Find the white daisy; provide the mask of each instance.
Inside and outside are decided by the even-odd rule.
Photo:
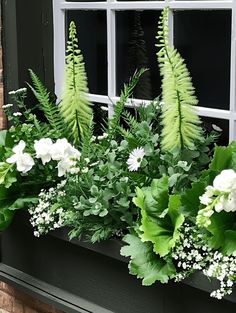
[[[137,171],[140,166],[140,165],[145,154],[144,149],[142,148],[136,148],[131,152],[127,161],[129,171]]]

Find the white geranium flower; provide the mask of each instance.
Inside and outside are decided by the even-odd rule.
[[[51,150],[53,143],[51,139],[49,138],[43,138],[39,140],[35,140],[34,147],[34,148],[36,152],[36,158],[41,158],[42,162],[44,165],[51,160]]]
[[[31,154],[25,153],[23,152],[25,148],[25,142],[22,140],[21,140],[18,145],[17,145],[11,150],[15,153],[5,161],[8,163],[13,164],[17,163],[16,164],[17,170],[24,173],[28,172],[33,166],[35,164],[33,158],[29,155]]]
[[[64,139],[59,139],[52,145],[50,150],[51,158],[58,161],[63,160],[67,158],[72,158],[79,159],[81,154],[81,153],[68,142],[67,139],[63,138]]]
[[[231,169],[226,169],[228,170],[223,170],[220,174],[216,176],[213,182],[213,187],[217,190],[221,191],[222,192],[229,192],[233,189],[236,188],[236,173],[235,171]]]
[[[129,171],[137,171],[140,166],[142,160],[145,154],[144,149],[142,148],[136,148],[131,152],[127,161]]]
[[[64,158],[66,154],[66,150],[71,146],[67,140],[68,139],[62,138],[64,139],[58,139],[52,146],[50,150],[50,153],[53,160],[58,160],[58,161],[63,159]]]
[[[201,196],[199,198],[201,203],[205,205],[207,205],[212,202],[212,197],[214,194],[214,188],[211,186],[207,186],[206,188],[206,192]]]
[[[70,159],[71,158],[65,158],[67,159],[60,160],[57,167],[58,167],[58,177],[60,177],[64,176],[67,172],[72,173],[74,173],[75,165],[76,167],[76,162]]]

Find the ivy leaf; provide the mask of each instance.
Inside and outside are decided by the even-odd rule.
[[[13,169],[12,164],[9,164],[5,162],[0,162],[0,185],[4,184],[6,188],[9,188],[13,183],[17,181],[16,176],[16,174],[14,170]]]
[[[141,241],[138,237],[134,235],[129,234],[124,237],[123,241],[128,244],[128,245],[121,248],[121,255],[131,258],[129,265],[129,270],[131,275],[137,275],[137,277],[142,279],[142,284],[146,286],[153,284],[157,280],[163,283],[167,283],[170,278],[174,277],[176,270],[173,263],[171,259],[163,259],[159,257],[152,251],[152,247],[149,243],[145,243]]]

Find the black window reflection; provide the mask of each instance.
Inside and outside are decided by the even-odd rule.
[[[73,10],[71,11],[67,11],[67,29],[70,21],[72,20],[76,23],[79,42],[79,47],[81,50],[84,58],[86,71],[87,72],[88,80],[89,92],[91,93],[107,95],[107,40],[106,17],[106,12],[101,10],[102,11],[83,11]]]
[[[185,59],[191,74],[200,106],[223,109],[229,109],[230,81],[230,58],[231,36],[231,13],[229,10],[219,11],[176,11],[174,14],[174,42],[176,47]]]
[[[157,57],[156,55],[157,49],[155,46],[156,42],[155,35],[156,37],[158,19],[160,15],[160,11],[122,11],[116,13],[116,30],[117,28],[116,45],[117,48],[116,53],[117,85],[117,94],[119,94],[124,82],[128,82],[131,75],[132,76],[135,70],[143,67],[148,69],[143,76],[134,91],[134,97],[140,99],[145,99],[149,100],[159,95],[161,91],[161,83],[157,61]]]

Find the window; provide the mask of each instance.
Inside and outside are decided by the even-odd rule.
[[[135,104],[152,99],[160,94],[160,86],[161,82],[156,57],[155,37],[157,28],[157,21],[161,11],[167,4],[170,8],[170,39],[185,59],[193,80],[199,102],[197,110],[206,125],[214,123],[223,129],[222,139],[225,143],[229,140],[236,140],[236,1],[232,0],[168,0],[144,1],[110,0],[96,1],[88,0],[83,2],[74,0],[72,1],[54,0],[54,53],[55,93],[60,96],[63,72],[66,30],[69,21],[73,19],[77,23],[80,45],[86,64],[90,92],[89,97],[94,106],[107,105],[109,116],[113,111],[113,106],[124,83],[137,67],[144,66],[150,68],[143,78],[142,85],[146,88],[136,88],[134,95],[136,100],[126,104],[131,107]],[[135,55],[133,47],[137,47]]]

